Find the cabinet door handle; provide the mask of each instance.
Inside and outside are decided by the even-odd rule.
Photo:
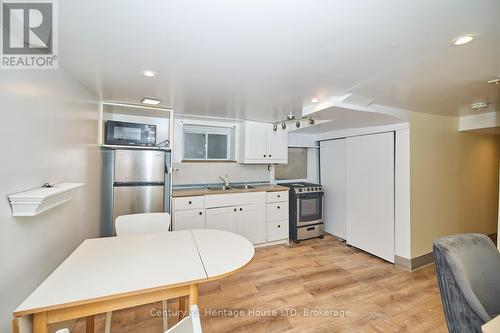
[[[265,157],[267,157],[267,155],[262,155]]]
[[[188,204],[192,204],[192,201],[189,201]]]
[[[234,209],[235,213],[237,210],[235,207]]]
[[[202,212],[199,212],[199,215],[202,215]]]
[[[278,211],[280,208],[280,206],[277,206]]]
[[[241,208],[238,210],[242,211],[244,209]]]
[[[270,154],[269,157],[270,158],[273,156]]]
[[[278,198],[280,198],[280,195],[277,195]]]
[[[278,229],[279,228],[282,226],[278,225]]]

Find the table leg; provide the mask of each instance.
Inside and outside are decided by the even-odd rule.
[[[47,313],[45,312],[41,312],[39,313],[35,313],[33,316],[33,333],[48,333]]]
[[[94,317],[93,315],[91,316],[87,316],[86,319],[86,333],[94,333]]]
[[[186,297],[184,296],[179,298],[179,309],[178,320],[182,320],[185,316],[187,314]]]
[[[165,333],[168,329],[168,304],[167,300],[163,300],[162,303],[162,314],[163,326],[163,330]]]
[[[112,313],[113,312],[109,311],[106,313],[105,326],[105,333],[110,333],[111,331]]]
[[[197,305],[198,303],[198,285],[196,284],[194,284],[190,286],[189,304],[190,308],[192,305]]]
[[[20,333],[19,318],[15,318],[17,317],[13,318],[12,323],[12,327],[13,333]]]

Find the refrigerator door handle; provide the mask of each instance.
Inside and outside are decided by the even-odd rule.
[[[114,182],[114,187],[125,187],[144,186],[163,186],[166,184],[163,182]]]

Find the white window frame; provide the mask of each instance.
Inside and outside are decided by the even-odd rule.
[[[183,155],[182,157],[183,161],[231,161],[231,150],[232,142],[234,137],[234,133],[233,128],[227,127],[212,126],[189,124],[185,124],[183,127]],[[197,134],[201,134],[205,136],[205,158],[187,158],[186,155],[185,143],[186,141],[186,133]],[[213,158],[208,158],[208,135],[225,135],[227,138],[226,158],[217,159]]]

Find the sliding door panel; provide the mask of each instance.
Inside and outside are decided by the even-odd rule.
[[[325,191],[324,198],[324,230],[329,233],[346,240],[346,139],[338,139],[336,140],[322,141],[320,144],[320,165],[321,183]]]
[[[386,260],[394,263],[394,132],[385,133],[346,138],[346,152],[347,198],[346,202],[347,212],[347,243]]]

